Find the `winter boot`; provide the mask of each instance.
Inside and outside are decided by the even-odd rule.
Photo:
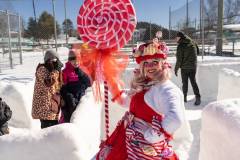
[[[187,102],[187,97],[188,96],[184,95],[184,102]]]
[[[196,96],[196,100],[194,104],[196,105],[200,105],[201,103],[201,97],[200,96]]]

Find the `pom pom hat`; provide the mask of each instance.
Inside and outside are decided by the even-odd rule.
[[[146,43],[139,46],[137,50],[136,48],[133,52],[133,56],[136,58],[136,62],[139,64],[143,61],[149,59],[166,59],[167,57],[167,53],[168,49],[165,43],[159,43],[158,40],[154,39],[152,42]]]

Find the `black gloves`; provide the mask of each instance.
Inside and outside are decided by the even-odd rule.
[[[53,62],[55,61],[48,60],[45,64],[45,66],[48,70],[50,72],[55,71],[53,70],[61,71],[61,69],[63,66],[63,65],[59,59],[56,60],[58,61]]]
[[[51,72],[54,70],[54,66],[52,61],[47,61],[44,65],[50,73]]]
[[[174,71],[176,76],[178,76],[178,69],[176,67]]]
[[[63,63],[61,63],[61,62],[58,58],[56,62],[53,62],[54,69],[58,71],[61,71],[62,66],[63,68]]]

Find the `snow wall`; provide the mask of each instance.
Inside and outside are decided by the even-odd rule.
[[[240,131],[240,99],[228,99],[230,100],[225,100],[211,103],[205,107],[202,113],[202,128],[200,134],[200,149],[199,160],[239,160],[240,154],[239,150],[240,142],[240,137],[239,139]]]
[[[206,99],[211,102],[211,101],[215,101],[217,100],[218,90],[218,82],[219,74],[223,68],[227,68],[232,69],[238,71],[240,71],[240,62],[223,62],[219,63],[203,64],[198,65],[198,69],[196,78],[199,86],[200,93],[202,97],[202,101]]]
[[[225,68],[220,72],[219,76],[219,80],[218,93],[217,99],[218,101],[220,100],[232,98],[240,98],[240,73],[230,69]]]
[[[44,129],[40,129],[40,123],[37,125],[39,129],[22,129],[10,128],[10,135],[5,135],[0,137],[0,160],[18,160],[20,156],[21,159],[28,160],[54,160],[52,159],[61,160],[89,160],[95,155],[99,148],[100,141],[101,125],[101,103],[95,103],[91,87],[86,92],[85,96],[82,98],[80,103],[73,115],[71,119],[71,123],[58,125]],[[24,126],[25,123],[24,118],[16,122],[20,126]],[[30,117],[30,112],[25,111],[21,114]],[[28,105],[21,103],[20,107],[23,109]],[[20,96],[14,98],[23,98]],[[24,92],[22,89],[22,96]],[[12,121],[13,124],[16,121]]]
[[[32,119],[31,114],[33,90],[33,82],[27,83],[13,82],[4,81],[0,82],[0,96],[10,107],[12,111],[12,117],[10,121],[9,120],[9,125],[18,128],[34,128],[36,123],[39,124],[39,125],[36,126],[40,126],[40,124],[41,123],[37,121]]]

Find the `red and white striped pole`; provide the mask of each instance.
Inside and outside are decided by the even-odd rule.
[[[104,107],[105,111],[105,130],[106,138],[110,137],[109,136],[109,110],[108,95],[108,86],[107,81],[104,81],[104,103],[105,109]]]

